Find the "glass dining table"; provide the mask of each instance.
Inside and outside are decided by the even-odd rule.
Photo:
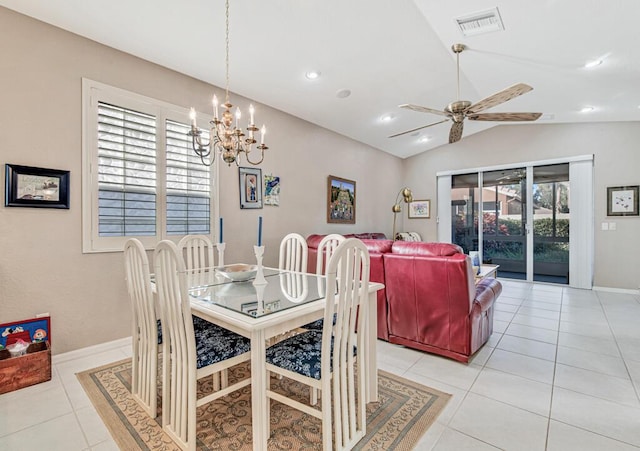
[[[291,331],[308,323],[324,317],[325,294],[327,289],[325,276],[287,271],[264,267],[264,284],[254,284],[253,280],[235,281],[228,279],[212,268],[211,273],[203,278],[201,273],[196,277],[187,276],[192,314],[251,339],[251,386],[253,450],[266,450],[269,431],[267,422],[269,405],[266,395],[267,376],[265,354],[268,339]],[[362,357],[366,388],[366,402],[378,401],[376,346],[377,334],[377,291],[384,287],[381,283],[369,282],[368,302],[365,306],[365,351]]]

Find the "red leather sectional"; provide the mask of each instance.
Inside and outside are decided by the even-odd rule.
[[[385,289],[378,292],[378,338],[412,348],[449,357],[465,363],[487,341],[493,330],[493,304],[502,291],[501,283],[495,279],[485,279],[475,285],[470,260],[459,246],[447,243],[407,242],[373,238],[384,234],[362,234],[353,236],[362,239],[369,249],[371,261],[370,281],[385,283]],[[312,235],[307,238],[309,253],[309,271],[314,273],[317,254],[317,246],[324,235]]]

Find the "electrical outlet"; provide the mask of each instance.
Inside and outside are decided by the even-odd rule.
[[[602,222],[601,225],[601,229],[602,231],[606,231],[609,230],[609,224],[606,222]]]
[[[615,231],[617,228],[617,226],[615,222],[610,222],[609,225],[609,230]]]

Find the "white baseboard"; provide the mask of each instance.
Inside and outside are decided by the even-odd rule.
[[[620,293],[636,295],[640,295],[640,290],[634,289],[625,289],[608,287],[604,287],[594,286],[593,289],[594,291],[611,292],[616,293]]]
[[[56,364],[93,355],[97,353],[103,352],[127,346],[131,346],[131,337],[127,337],[91,346],[59,354],[52,355],[52,363]]]

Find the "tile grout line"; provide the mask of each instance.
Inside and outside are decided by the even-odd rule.
[[[633,378],[625,357],[621,349],[616,336],[615,332],[611,326],[611,323],[608,316],[598,292],[595,293],[600,303],[608,326],[611,332],[617,349],[622,359],[622,361],[634,391],[637,399],[640,403],[640,392],[636,383]]]

